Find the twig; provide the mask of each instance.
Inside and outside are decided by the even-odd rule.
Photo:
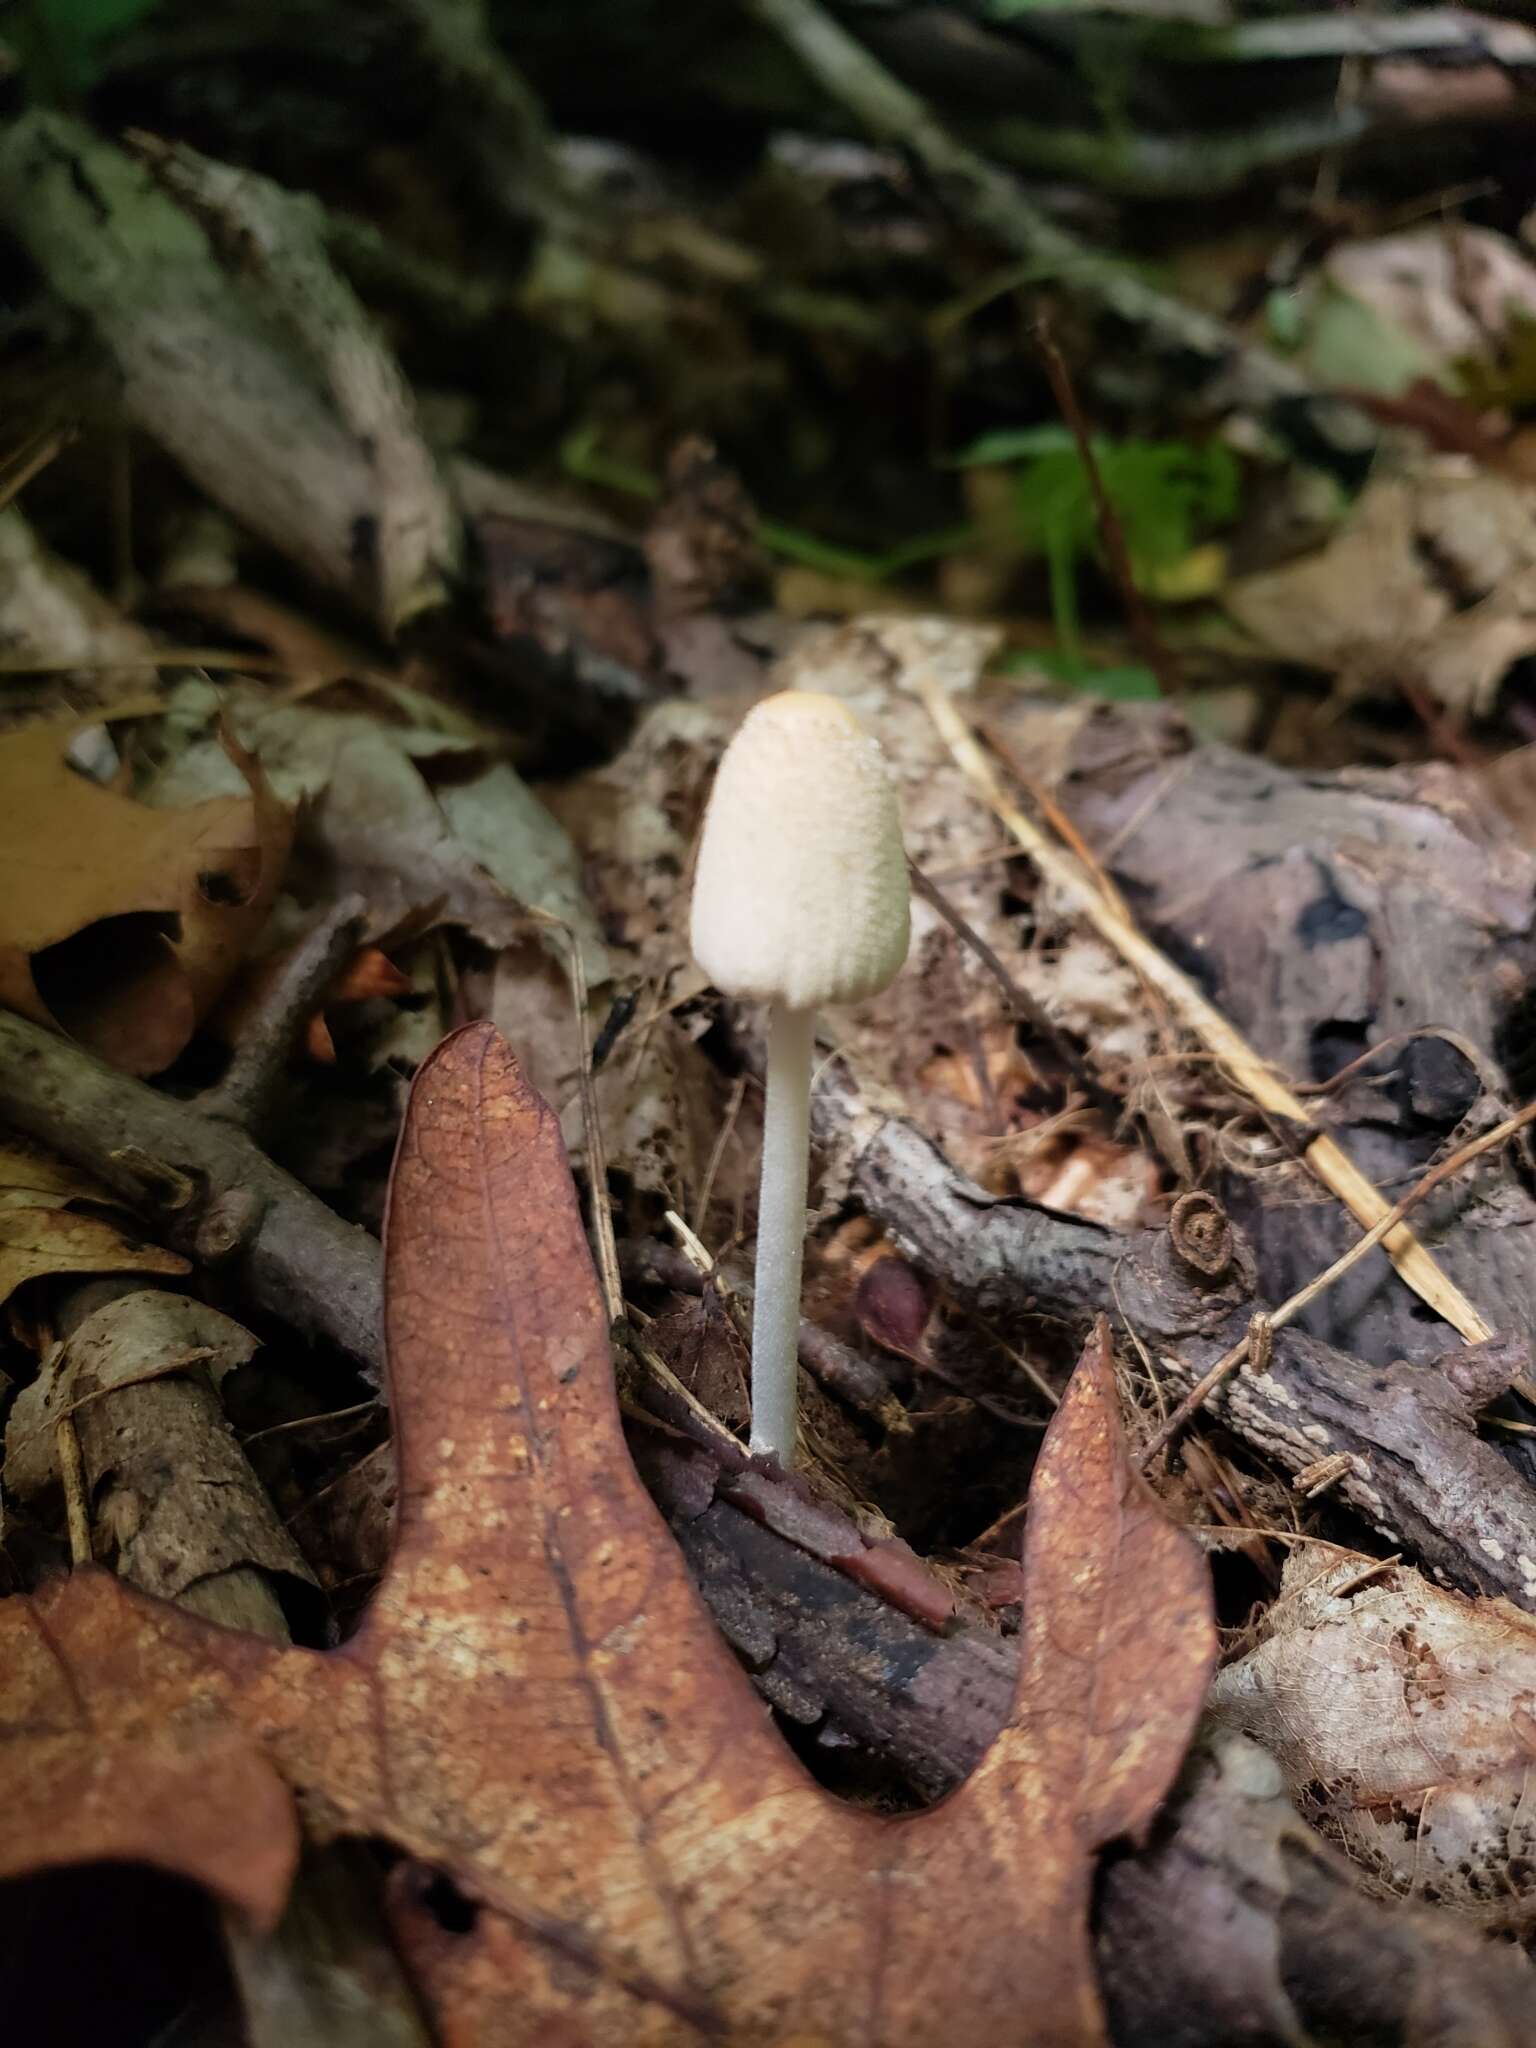
[[[1267,1373],[1233,1375],[1221,1392],[1223,1421],[1267,1459],[1291,1473],[1312,1469],[1322,1456],[1349,1451],[1352,1469],[1338,1483],[1339,1497],[1365,1522],[1461,1587],[1502,1594],[1529,1611],[1536,1595],[1518,1560],[1533,1555],[1533,1494],[1523,1476],[1476,1431],[1475,1411],[1530,1367],[1531,1345],[1519,1337],[1477,1345],[1439,1364],[1380,1363],[1311,1337],[1292,1325],[1277,1332]],[[1024,1316],[1082,1330],[1111,1301],[1163,1378],[1188,1388],[1212,1361],[1245,1334],[1252,1308],[1251,1275],[1239,1259],[1230,1278],[1213,1286],[1185,1271],[1166,1230],[1123,1233],[1015,1201],[999,1202],[956,1171],[933,1141],[863,1093],[847,1064],[835,1060],[824,1071],[813,1108],[819,1142],[840,1145],[853,1160],[850,1190],[901,1251],[935,1277],[953,1303],[1008,1322]]]
[[[1273,1310],[1262,1315],[1266,1344],[1273,1331],[1285,1325],[1385,1238],[1410,1210],[1465,1166],[1507,1140],[1536,1119],[1535,1101],[1428,1170],[1408,1193],[1383,1214],[1369,1230],[1326,1269]],[[1206,1402],[1212,1392],[1245,1360],[1254,1342],[1253,1323],[1248,1333],[1222,1356],[1194,1386],[1154,1435],[1140,1457],[1143,1468],[1147,1468]],[[1512,1382],[1525,1398],[1536,1401],[1536,1386],[1524,1378]],[[1256,1312],[1254,1324],[1262,1320]]]
[[[0,509],[7,505],[56,458],[72,437],[70,429],[57,429],[40,434],[7,459],[8,466],[0,476]]]
[[[617,1323],[624,1314],[624,1296],[614,1229],[604,1138],[593,1082],[593,1065],[587,1009],[588,992],[581,940],[563,921],[530,905],[528,913],[532,921],[553,929],[559,936],[566,959],[577,1042],[577,1070],[589,1188],[590,1216],[599,1278],[610,1323]]]
[[[1278,1070],[1256,1053],[1238,1030],[1136,926],[1127,913],[1093,884],[1077,859],[1052,841],[1009,799],[952,699],[930,678],[918,676],[916,687],[953,758],[1018,844],[1028,852],[1074,912],[1084,918],[1165,999],[1184,1025],[1198,1035],[1238,1086],[1267,1113],[1305,1132],[1316,1129],[1310,1110]],[[1390,1220],[1383,1234],[1384,1247],[1402,1278],[1469,1343],[1486,1342],[1493,1330],[1406,1226]],[[1372,1226],[1389,1214],[1384,1198],[1330,1135],[1320,1132],[1307,1141],[1302,1159],[1363,1226]]]
[[[330,1341],[361,1365],[377,1385],[382,1370],[381,1247],[365,1230],[344,1221],[268,1158],[245,1132],[110,1069],[67,1041],[22,1018],[0,1012],[0,1119],[92,1172],[150,1216],[174,1247],[196,1257],[199,1232],[221,1203],[235,1202],[247,1218],[244,1237],[226,1250],[233,1270],[251,1301],[303,1332]]]
[[[1124,608],[1131,633],[1144,665],[1151,671],[1164,697],[1182,693],[1182,681],[1175,658],[1159,637],[1136,581],[1119,514],[1105,486],[1091,436],[1067,366],[1056,341],[1048,311],[1042,310],[1035,323],[1035,337],[1057,405],[1070,430],[1092,491],[1101,544]]]
[[[889,1434],[910,1434],[911,1420],[881,1371],[826,1330],[804,1318],[797,1332],[797,1356],[802,1366],[831,1391],[857,1409],[875,1416]],[[701,1241],[676,1212],[668,1211],[666,1220],[677,1238],[684,1259],[701,1284],[712,1284],[741,1338],[750,1346],[752,1326],[739,1291]]]
[[[713,1143],[695,1208],[695,1229],[702,1229],[706,1223],[714,1185],[725,1150],[733,1135],[745,1094],[746,1076],[741,1074],[733,1085],[721,1125]]]
[[[78,1567],[91,1564],[93,1557],[89,1516],[86,1505],[87,1484],[78,1433],[71,1415],[59,1418],[55,1432],[55,1443],[65,1502],[67,1527],[72,1565]]]
[[[266,1117],[298,1035],[361,940],[367,911],[361,896],[351,895],[338,902],[296,945],[243,1028],[230,1065],[221,1081],[196,1099],[196,1107],[206,1115],[232,1123],[255,1135]]]

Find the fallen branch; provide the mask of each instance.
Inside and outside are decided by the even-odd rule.
[[[1476,1413],[1531,1366],[1529,1342],[1515,1337],[1468,1347],[1428,1364],[1375,1364],[1286,1327],[1276,1331],[1264,1371],[1231,1376],[1216,1392],[1213,1411],[1258,1451],[1294,1475],[1309,1473],[1325,1458],[1341,1459],[1336,1495],[1394,1546],[1405,1546],[1462,1587],[1500,1594],[1536,1611],[1536,1588],[1519,1561],[1536,1557],[1536,1490],[1476,1431]],[[852,1191],[900,1249],[937,1279],[952,1300],[1006,1326],[1028,1316],[1080,1329],[1107,1308],[1150,1358],[1158,1377],[1183,1393],[1248,1332],[1254,1309],[1251,1255],[1234,1229],[1229,1264],[1215,1275],[1184,1263],[1169,1232],[1122,1233],[1047,1211],[1020,1199],[995,1199],[970,1182],[913,1125],[868,1106],[846,1064],[834,1059],[822,1069],[812,1110],[819,1138],[852,1152]]]
[[[34,110],[0,134],[0,218],[18,236],[61,299],[87,318],[116,362],[127,415],[157,440],[213,499],[305,570],[373,611],[387,632],[434,596],[456,556],[456,537],[444,527],[442,493],[418,439],[413,443],[402,386],[391,392],[391,364],[362,310],[316,246],[277,245],[296,220],[293,196],[253,180],[293,311],[296,268],[309,303],[298,320],[309,342],[325,330],[325,364],[316,364],[272,313],[272,294],[226,272],[203,229],[122,152],[64,115]],[[371,449],[356,429],[370,420],[388,426],[385,448]],[[345,393],[347,416],[325,401],[321,376]]]
[[[231,245],[266,285],[266,301],[322,378],[345,428],[363,454],[373,477],[373,549],[383,621],[388,631],[444,601],[461,552],[458,521],[446,484],[421,434],[411,393],[390,348],[326,251],[324,215],[317,203],[247,169],[237,169],[186,147],[131,130],[126,141],[163,187],[206,224],[215,252]]]
[[[1264,1344],[1267,1348],[1274,1332],[1289,1322],[1379,1243],[1421,1201],[1472,1161],[1503,1144],[1536,1118],[1535,1102],[1465,1146],[1431,1169],[1352,1246],[1327,1269],[1263,1318]],[[1141,1464],[1148,1467],[1177,1436],[1221,1383],[1244,1362],[1253,1362],[1256,1346],[1251,1327],[1249,1332],[1207,1372],[1161,1426],[1142,1454]],[[1536,1391],[1526,1379],[1511,1381],[1527,1399],[1536,1399]]]
[[[359,896],[351,896],[338,903],[306,933],[283,963],[275,981],[244,1025],[230,1063],[221,1080],[195,1100],[201,1114],[235,1124],[253,1136],[258,1134],[270,1110],[274,1094],[291,1056],[298,1029],[322,1003],[324,996],[360,942],[365,925],[366,907]]]
[[[66,1041],[19,1017],[0,1012],[0,1119],[96,1175],[154,1222],[167,1241],[191,1258],[206,1258],[211,1235],[246,1299],[305,1334],[333,1342],[377,1384],[382,1364],[380,1251],[376,1239],[342,1219],[270,1160],[244,1131],[108,1068]]]

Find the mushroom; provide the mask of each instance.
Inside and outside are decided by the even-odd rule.
[[[691,936],[694,956],[722,994],[769,1003],[765,1106],[753,1328],[751,1449],[790,1466],[795,1456],[800,1281],[807,1206],[810,1089],[817,1006],[863,999],[886,987],[904,962],[909,940],[909,887],[893,784],[881,749],[842,701],[829,695],[791,689],[755,705],[725,751],[704,819],[693,894]]]

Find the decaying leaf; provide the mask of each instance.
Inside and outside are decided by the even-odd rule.
[[[118,1790],[99,1827],[111,1853],[139,1853],[212,1882],[270,1918],[287,1882],[268,1814],[227,1827],[224,1870],[176,1825],[154,1839],[140,1757],[196,1754],[243,1731],[242,1770],[276,1766],[319,1835],[367,1834],[403,1851],[392,1893],[396,1932],[447,2044],[637,2044],[726,2039],[904,2043],[1017,2040],[1079,2048],[1104,2038],[1086,1931],[1094,1849],[1147,1825],[1177,1768],[1207,1684],[1215,1644],[1204,1565],[1126,1465],[1106,1339],[1094,1339],[1053,1423],[1036,1472],[1029,1519],[1024,1664],[1009,1722],[969,1782],[936,1810],[896,1822],[844,1806],[815,1785],[765,1722],[623,1451],[606,1327],[555,1122],[493,1032],[478,1025],[449,1040],[419,1072],[396,1167],[388,1232],[388,1341],[401,1479],[396,1554],[359,1635],[337,1653],[286,1650],[203,1626],[92,1571],[0,1610],[0,1874],[57,1861],[57,1830],[87,1769]],[[466,1931],[450,1933],[430,1911],[427,1878],[435,1869],[469,1900]],[[77,1857],[100,1849],[78,1818],[68,1838]]]
[[[70,703],[104,701],[127,690],[142,690],[151,642],[145,628],[129,620],[99,592],[87,576],[46,547],[14,503],[0,508],[0,646],[8,662],[36,658],[50,669],[76,659],[83,668],[70,676]],[[23,687],[18,676],[8,676],[7,698]]]
[[[119,1196],[84,1171],[40,1149],[15,1139],[0,1140],[0,1208],[24,1207],[49,1209],[66,1207],[75,1200],[108,1207],[121,1207]]]
[[[1266,647],[1287,660],[1338,673],[1355,686],[1416,683],[1449,707],[1478,716],[1489,709],[1502,679],[1514,662],[1536,650],[1536,490],[1495,474],[1474,471],[1462,458],[1441,458],[1414,476],[1383,477],[1367,486],[1344,529],[1318,554],[1232,583],[1226,594],[1227,608]]]
[[[229,1318],[192,1297],[144,1288],[104,1304],[82,1322],[17,1397],[6,1423],[4,1473],[5,1487],[19,1498],[28,1498],[50,1483],[55,1469],[55,1424],[65,1416],[76,1416],[113,1389],[196,1368],[217,1385],[226,1373],[249,1360],[257,1348],[257,1339]]]
[[[175,1253],[128,1239],[106,1219],[64,1211],[25,1207],[0,1210],[0,1301],[5,1301],[23,1282],[48,1275],[135,1272],[180,1275],[190,1271],[189,1262]]]
[[[1350,1557],[1322,1568],[1302,1552],[1286,1568],[1281,1596],[1266,1616],[1264,1641],[1216,1679],[1212,1707],[1222,1721],[1255,1737],[1278,1758],[1292,1791],[1379,1881],[1394,1893],[1448,1904],[1490,1926],[1530,1927],[1536,1920],[1536,1823],[1529,1806],[1530,1773],[1536,1762],[1536,1619],[1501,1598],[1474,1599],[1436,1588],[1410,1568]]]
[[[1360,1890],[1350,1865],[1298,1819],[1274,1759],[1241,1735],[1207,1729],[1186,1766],[1176,1798],[1176,1825],[1159,1830],[1159,1842],[1141,1857],[1120,1859],[1108,1874],[1099,1907],[1100,1959],[1118,2048],[1328,2048],[1343,2042],[1391,2041],[1395,2048],[1524,2048],[1536,2024],[1536,1973],[1526,1955],[1432,1909],[1374,1900]]]
[[[157,1073],[175,1058],[236,968],[269,912],[288,853],[291,821],[250,758],[231,745],[230,762],[245,791],[179,809],[152,808],[102,786],[70,766],[68,747],[85,720],[25,726],[0,738],[0,1004],[68,1031],[113,1063],[136,1073]]]
[[[360,712],[331,710],[314,702],[278,703],[253,690],[234,690],[223,697],[223,715],[286,801],[308,800],[301,846],[323,864],[328,890],[362,894],[379,928],[437,905],[441,921],[458,923],[493,948],[512,943],[526,931],[529,907],[561,922],[581,941],[589,981],[599,981],[606,969],[601,936],[584,897],[577,858],[562,829],[510,765],[479,745],[422,725],[392,725]],[[147,786],[154,801],[182,803],[230,788],[230,765],[209,726],[214,701],[203,686],[186,685],[172,699],[172,721],[193,733]]]
[[[80,1199],[117,1208],[117,1198],[75,1169],[27,1146],[11,1142],[0,1144],[0,1303],[27,1280],[65,1273],[145,1272],[177,1276],[189,1272],[189,1262],[180,1256],[128,1236],[107,1218],[73,1211],[67,1204]]]
[[[1514,241],[1490,230],[1453,220],[1367,239],[1346,241],[1329,251],[1321,266],[1302,351],[1305,363],[1322,382],[1384,393],[1401,393],[1420,378],[1432,378],[1448,390],[1456,388],[1466,364],[1492,364],[1518,323],[1536,316],[1536,270]]]

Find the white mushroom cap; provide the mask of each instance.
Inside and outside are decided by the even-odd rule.
[[[881,749],[842,701],[824,694],[791,689],[755,705],[724,754],[705,817],[692,902],[691,948],[717,988],[734,997],[775,1000],[797,1010],[862,999],[886,987],[905,961],[909,937],[909,888],[894,788]]]

